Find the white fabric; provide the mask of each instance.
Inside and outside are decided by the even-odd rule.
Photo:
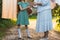
[[[26,29],[27,34],[30,38],[30,33],[28,29]]]
[[[22,30],[18,29],[18,37],[21,38],[21,31]]]

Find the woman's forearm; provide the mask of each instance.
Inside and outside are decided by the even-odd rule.
[[[41,6],[42,4],[43,3],[39,3],[31,2],[30,4],[32,7],[37,5]]]
[[[42,3],[35,3],[35,5],[43,6],[42,5]]]

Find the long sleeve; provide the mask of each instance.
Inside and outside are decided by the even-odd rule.
[[[45,10],[51,9],[50,4],[50,0],[37,0],[37,4],[38,3],[42,3],[42,6],[37,5],[37,12],[41,12]],[[35,0],[35,1],[36,1],[36,0]]]
[[[49,0],[41,0],[41,2],[43,6],[48,4]]]

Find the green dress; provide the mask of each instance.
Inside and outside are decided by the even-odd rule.
[[[28,25],[29,24],[28,13],[26,9],[24,10],[20,10],[17,17],[17,25]],[[30,5],[29,4],[28,2],[22,3],[24,2],[17,2],[19,3],[17,4],[22,6],[22,8],[25,8]]]

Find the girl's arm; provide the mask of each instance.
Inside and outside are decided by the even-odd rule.
[[[27,8],[22,8],[21,5],[20,6],[19,4],[20,10],[24,10],[28,8],[30,8],[30,6],[26,7]]]
[[[19,6],[20,10],[25,10],[27,8],[22,8],[20,4]]]

